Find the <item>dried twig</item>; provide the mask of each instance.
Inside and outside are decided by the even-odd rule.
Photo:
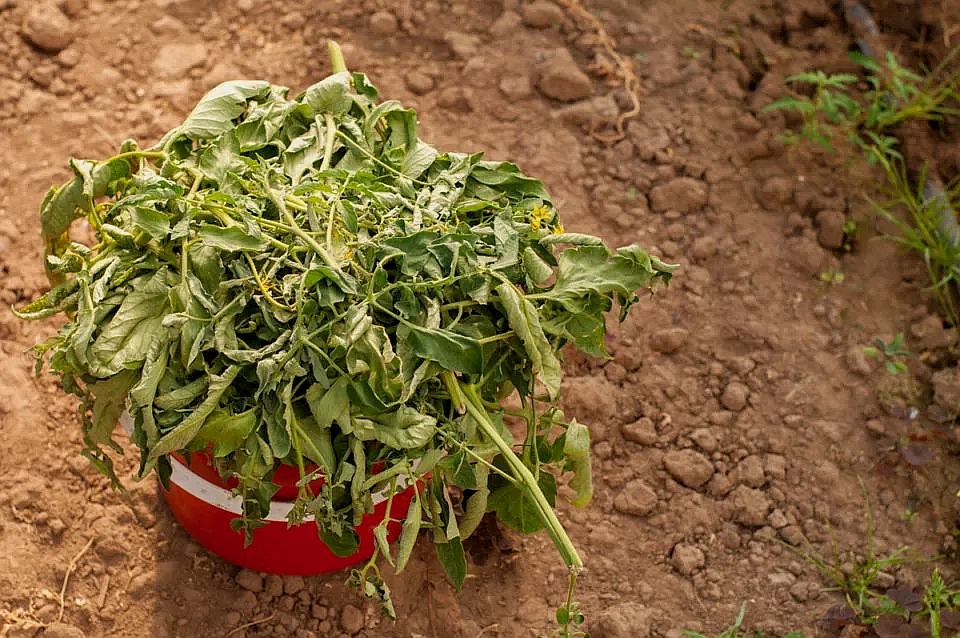
[[[640,81],[633,69],[632,61],[619,53],[616,48],[616,43],[608,33],[599,19],[583,7],[579,0],[559,0],[561,4],[574,14],[590,23],[596,31],[596,39],[603,48],[607,55],[613,59],[616,65],[616,70],[632,103],[632,109],[621,114],[615,119],[606,121],[614,126],[616,133],[612,135],[604,135],[597,131],[603,120],[595,121],[590,130],[590,135],[599,141],[607,143],[614,143],[625,138],[624,126],[626,121],[640,114]]]
[[[268,616],[254,620],[239,626],[232,630],[227,634],[225,638],[229,638],[235,634],[246,629],[259,624],[270,621],[277,615],[275,611]]]
[[[77,566],[80,560],[95,542],[95,538],[90,538],[83,548],[80,551],[70,562],[66,571],[59,594],[59,609],[57,622],[61,622],[63,617],[65,605],[65,596],[70,576]]]
[[[105,606],[110,582],[110,574],[105,574],[102,582],[100,586],[97,602],[98,609],[101,609]]]
[[[42,628],[46,626],[35,618],[31,612],[27,612],[21,609],[16,609],[11,612],[4,610],[0,610],[0,621],[4,621],[0,629],[0,638],[7,638],[13,629],[24,628]]]
[[[489,631],[499,630],[502,629],[501,625],[498,623],[494,623],[484,628],[477,634],[476,638],[479,638]]]

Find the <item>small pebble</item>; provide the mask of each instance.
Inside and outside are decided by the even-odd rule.
[[[413,93],[417,95],[422,95],[427,93],[433,89],[435,85],[433,78],[422,72],[413,70],[405,74],[405,82],[408,89]]]
[[[274,574],[268,574],[264,580],[264,592],[275,599],[283,594],[283,578]]]
[[[746,406],[749,395],[749,389],[741,383],[735,382],[731,382],[725,389],[721,398],[721,404],[727,409],[736,412],[743,410]]]
[[[255,593],[263,591],[264,585],[263,579],[258,573],[244,569],[239,572],[235,578],[237,585],[246,590]]]
[[[346,634],[353,635],[359,633],[364,627],[364,618],[362,612],[354,606],[348,604],[342,609],[340,621],[341,627]]]
[[[22,26],[22,33],[25,39],[35,46],[49,53],[58,53],[71,44],[74,38],[74,31],[70,19],[58,8],[53,3],[36,1],[32,3],[26,14]]]
[[[306,587],[306,583],[303,577],[294,575],[294,576],[283,576],[284,593],[291,595],[297,594]]]
[[[393,14],[387,11],[378,11],[371,15],[370,20],[370,25],[371,29],[376,35],[387,36],[394,34],[398,28],[398,20]]]

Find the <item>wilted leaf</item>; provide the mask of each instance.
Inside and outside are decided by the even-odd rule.
[[[906,445],[901,446],[900,451],[905,461],[909,464],[915,466],[923,466],[928,464],[934,459],[934,455],[932,451],[927,445],[920,443],[911,443]]]
[[[508,484],[492,492],[489,497],[488,504],[488,509],[495,511],[499,519],[507,526],[522,534],[531,534],[541,530],[545,527],[545,523],[528,491],[515,485]],[[541,471],[539,481],[539,487],[551,504],[555,502],[557,487],[555,478],[549,472]]]
[[[894,588],[887,591],[886,595],[892,600],[908,611],[913,612],[921,611],[924,607],[924,598],[922,593],[913,589],[903,588]]]
[[[436,362],[446,369],[464,373],[481,374],[483,370],[483,353],[479,341],[447,330],[416,327],[411,327],[407,338],[414,352],[420,357]]]
[[[236,226],[225,228],[213,225],[205,224],[198,227],[197,236],[200,241],[207,245],[220,250],[231,252],[245,250],[258,250],[265,247],[265,242],[261,239],[250,235],[241,228]]]
[[[419,413],[415,408],[404,406],[393,412],[378,415],[368,418],[353,418],[353,433],[362,440],[377,440],[394,449],[411,449],[421,447],[431,440],[436,430],[436,418]]]
[[[248,100],[266,95],[270,89],[269,83],[262,81],[229,81],[216,87],[204,96],[179,128],[178,133],[197,140],[210,139],[234,127],[233,120],[241,115]]]
[[[896,638],[899,634],[905,623],[905,619],[901,616],[892,614],[885,614],[878,617],[877,622],[874,627],[877,634],[880,638]]]
[[[537,310],[531,302],[521,296],[512,284],[502,284],[495,289],[506,313],[510,326],[522,341],[534,370],[547,389],[551,397],[555,397],[559,392],[562,371],[558,360],[541,326]]]
[[[941,616],[941,626],[945,629],[949,629],[955,631],[960,631],[960,611],[954,610],[943,610],[940,612]]]
[[[574,419],[570,423],[567,430],[564,447],[564,454],[567,458],[571,469],[574,473],[574,478],[569,482],[569,486],[576,491],[576,497],[570,502],[577,507],[584,507],[592,500],[593,490],[590,456],[590,436],[589,429]]]
[[[466,560],[460,537],[448,540],[448,542],[435,544],[436,549],[439,560],[447,576],[458,592],[462,590],[463,582],[466,576]]]
[[[832,634],[839,635],[846,626],[857,623],[857,618],[856,613],[848,605],[836,605],[831,608],[820,617],[820,626],[826,631]]]

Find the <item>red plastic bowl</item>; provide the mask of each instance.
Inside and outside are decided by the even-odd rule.
[[[232,530],[229,522],[240,515],[240,498],[234,495],[215,469],[208,453],[192,453],[189,462],[175,453],[170,459],[173,467],[169,491],[164,490],[165,499],[177,520],[195,540],[210,551],[231,563],[256,571],[284,575],[311,575],[337,571],[359,564],[372,556],[375,548],[373,529],[384,519],[387,503],[385,496],[374,495],[375,510],[363,518],[361,524],[355,528],[359,538],[359,550],[350,557],[338,557],[319,539],[315,523],[309,518],[299,525],[289,526],[285,518],[297,494],[298,468],[285,465],[278,468],[272,481],[281,488],[275,496],[265,525],[253,531],[253,542],[245,548],[243,533]],[[391,519],[404,520],[413,497],[415,485],[394,495],[390,515]],[[388,540],[392,542],[400,533],[401,523],[391,522],[388,526]],[[322,479],[310,485],[317,489],[323,483]]]

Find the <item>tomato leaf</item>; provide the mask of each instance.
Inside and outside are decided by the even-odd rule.
[[[462,590],[463,583],[466,576],[466,558],[460,538],[459,537],[448,540],[448,542],[435,544],[437,555],[440,562],[447,576],[458,592]]]

